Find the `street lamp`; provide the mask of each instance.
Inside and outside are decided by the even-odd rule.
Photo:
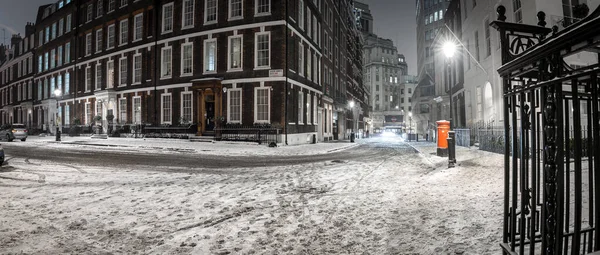
[[[350,110],[351,108],[352,116],[352,126],[351,133],[350,142],[354,142],[355,135],[354,132],[354,105],[355,105],[354,101],[350,101],[349,104]]]
[[[452,92],[452,85],[450,79],[451,75],[450,70],[450,61],[451,59],[454,55],[456,51],[456,45],[453,41],[448,41],[443,44],[442,49],[443,52],[446,57],[447,67],[447,78],[446,80],[449,90],[450,114],[450,130],[452,130],[453,120],[453,111]]]
[[[62,94],[61,90],[57,88],[54,92],[54,93],[56,97],[56,115],[55,119],[57,123],[56,124],[56,141],[61,141],[61,138],[59,124],[60,126],[62,121],[63,120],[59,119],[59,103],[58,99],[61,95]]]
[[[412,127],[412,113],[413,112],[409,111],[409,141],[411,141]]]

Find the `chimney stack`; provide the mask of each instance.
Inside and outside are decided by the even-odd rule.
[[[34,34],[35,32],[35,24],[31,22],[27,22],[27,24],[25,30],[25,36],[26,38]]]
[[[0,44],[0,64],[4,62],[6,59],[6,46],[4,44]]]

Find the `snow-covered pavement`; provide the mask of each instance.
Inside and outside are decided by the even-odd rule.
[[[195,153],[212,153],[219,150],[238,155],[309,155],[344,149],[351,150],[378,151],[377,156],[352,160],[330,160],[304,164],[269,167],[222,169],[218,171],[190,166],[188,173],[172,173],[161,171],[162,166],[146,166],[126,169],[103,167],[85,167],[85,160],[79,165],[64,165],[22,158],[13,158],[0,169],[0,253],[77,254],[324,254],[498,254],[502,222],[502,155],[460,148],[457,155],[460,165],[453,169],[445,168],[445,159],[430,154],[435,150],[432,144],[413,143],[414,148],[398,140],[386,141],[379,138],[357,140],[361,147],[347,148],[356,144],[324,144],[270,148],[264,146],[193,143]],[[39,138],[14,146],[54,146],[61,150],[71,148],[83,149],[87,147],[73,143],[55,144]],[[124,141],[125,148],[143,150],[147,145]]]

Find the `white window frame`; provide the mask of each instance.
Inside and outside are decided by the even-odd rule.
[[[92,53],[92,34],[91,32],[86,34],[86,41],[85,56],[90,56]]]
[[[133,41],[131,42],[136,42],[142,40],[143,38],[143,13],[137,14],[139,15],[134,16],[134,32]],[[138,28],[138,21],[140,22],[139,25],[140,25]]]
[[[242,122],[242,117],[243,111],[242,104],[243,100],[242,95],[242,89],[240,88],[233,88],[228,90],[227,103],[228,110],[227,111],[227,122],[230,123],[238,123],[238,124]],[[238,92],[240,93],[239,100],[239,114],[240,112],[239,120],[233,120],[232,117],[232,100],[231,102],[232,97],[230,96],[232,93],[236,93]]]
[[[67,104],[65,104],[64,122],[65,125],[69,126],[70,124],[70,106],[67,102]]]
[[[91,79],[92,77],[91,68],[90,66],[86,66],[85,71],[85,92],[90,92],[91,90]]]
[[[259,32],[255,33],[255,53],[254,57],[255,67],[254,69],[257,70],[266,69],[270,69],[271,59],[271,48],[272,50],[271,43],[271,35],[270,31],[267,31],[263,32]],[[258,63],[258,51],[259,51],[258,47],[259,43],[258,40],[259,36],[263,36],[261,35],[267,35],[268,37],[268,64],[266,65],[259,66]]]
[[[107,88],[114,88],[114,60],[109,60],[108,62],[107,60],[106,71],[106,80]]]
[[[132,121],[135,125],[136,124],[142,123],[142,103],[141,96],[136,96],[132,97]],[[138,104],[139,102],[139,112],[136,108],[136,100]]]
[[[298,20],[299,28],[302,30],[304,30],[304,19],[305,13],[304,11],[305,7],[304,0],[299,0],[299,4],[298,8],[299,12]]]
[[[305,52],[304,49],[304,45],[301,40],[299,43],[299,49],[298,53],[299,53],[298,57],[299,61],[298,74],[303,77],[305,76],[304,71],[305,71],[304,64],[304,56]]]
[[[228,21],[243,19],[243,12],[244,10],[243,5],[244,0],[228,0]],[[239,1],[240,5],[240,13],[242,13],[238,16],[233,16],[233,1]]]
[[[172,78],[173,68],[172,69],[173,55],[172,46],[166,46],[161,49],[160,68],[160,77],[161,79],[165,79]],[[168,51],[170,52],[169,61],[168,66],[165,61],[166,57],[165,52],[166,52]],[[170,72],[165,72],[168,70]]]
[[[204,0],[204,25],[215,24],[218,22],[218,0]],[[213,20],[208,21],[208,5],[209,1],[214,1],[215,3],[215,19]]]
[[[183,0],[182,7],[182,25],[181,30],[185,29],[192,28],[194,27],[195,19],[195,0]],[[191,13],[187,12],[186,14],[186,4],[191,4]],[[186,25],[186,21],[191,21],[191,24]]]
[[[66,20],[65,29],[65,33],[70,32],[72,28],[72,15],[70,14],[68,14]]]
[[[122,97],[124,98],[119,98],[119,103],[118,108],[119,106],[119,112],[118,121],[120,124],[124,124],[127,123],[127,98],[126,98]]]
[[[114,11],[116,6],[115,0],[108,0],[107,9],[107,14],[108,14]]]
[[[218,68],[217,67],[218,62],[217,55],[218,54],[217,39],[215,38],[210,38],[212,39],[208,39],[204,40],[203,55],[204,62],[203,65],[203,74],[207,74],[216,73]],[[210,58],[206,57],[208,52],[208,46],[206,46],[210,43],[214,43],[215,47],[214,48],[214,65],[213,63],[214,70],[207,70],[209,65],[209,59]]]
[[[123,58],[119,58],[119,87],[126,86],[127,84],[127,71],[128,73],[127,66],[127,57],[121,57]],[[121,82],[123,81],[123,77],[125,80],[125,83]],[[125,73],[124,77],[123,76],[123,70]],[[126,64],[123,64],[123,60],[124,62]],[[122,69],[125,68],[125,70]]]
[[[101,28],[96,31],[96,53],[98,53],[102,51],[102,47],[103,33],[102,35],[103,30]]]
[[[114,48],[115,44],[115,32],[116,34],[115,24],[112,24],[108,26],[107,31],[107,36],[106,40],[107,44],[107,50]],[[112,32],[112,37],[111,34],[111,30]]]
[[[306,117],[306,123],[309,124],[313,124],[312,115],[312,104],[311,100],[312,98],[309,92],[308,94],[307,92],[306,97]]]
[[[172,120],[173,118],[172,113],[173,111],[172,106],[173,102],[173,98],[171,93],[165,93],[161,94],[161,124],[172,124]],[[168,109],[165,109],[165,97],[169,97],[169,102]],[[168,111],[170,120],[165,120],[165,112]]]
[[[255,87],[254,90],[254,123],[269,123],[272,121],[270,120],[271,114],[271,87]],[[267,92],[267,116],[268,116],[267,120],[258,120],[258,99],[257,101],[258,90],[266,90]]]
[[[64,77],[64,90],[63,95],[67,95],[70,94],[70,72],[66,71]]]
[[[143,65],[141,52],[133,55],[132,68],[132,85],[136,85],[141,84],[142,78],[142,71]],[[136,59],[138,59],[138,57],[140,61],[139,65],[139,69],[136,68]],[[139,80],[136,80],[136,78],[139,73]]]
[[[93,13],[94,9],[93,3],[92,3],[87,6],[87,14],[86,23],[88,23],[92,21],[93,19],[93,15],[94,17]]]
[[[319,120],[317,116],[318,116],[318,102],[318,97],[316,93],[313,97],[313,125],[318,125]]]
[[[59,20],[58,27],[58,36],[61,36],[64,32],[64,18],[62,18]]]
[[[180,106],[181,112],[180,111],[181,117],[180,115],[180,120],[186,119],[189,122],[180,124],[187,124],[192,122],[193,120],[193,105],[194,107],[193,98],[193,92],[191,91],[184,91],[186,92],[181,92],[181,102]],[[189,118],[186,118],[185,113],[186,108],[185,105],[185,96],[188,96],[188,94],[190,99],[189,112]]]
[[[95,90],[101,90],[102,80],[102,66],[101,64],[97,64],[95,67]]]
[[[99,0],[97,1],[96,12],[96,16],[97,18],[102,16],[104,11],[103,10],[103,0]]]
[[[262,16],[266,16],[271,15],[271,13],[272,5],[271,0],[255,0],[255,17]],[[268,12],[258,12],[259,10],[259,5],[260,1],[267,1],[268,3]]]
[[[162,25],[161,30],[163,35],[164,34],[169,33],[173,31],[174,8],[174,4],[172,1],[171,3],[165,4],[162,7],[162,16],[161,20]],[[165,15],[167,7],[171,9],[171,13],[170,18],[168,17]],[[168,28],[167,23],[170,23],[170,28]],[[170,19],[170,21],[166,21],[169,20]]]
[[[304,93],[301,89],[298,93],[298,124],[304,124]]]
[[[180,69],[180,76],[189,76],[193,75],[194,50],[193,46],[193,42],[189,42],[181,44],[181,48]],[[189,65],[190,72],[185,72],[185,48],[187,47],[191,47],[190,62],[190,67]]]
[[[119,36],[119,46],[122,46],[127,44],[129,39],[128,36],[129,32],[128,27],[129,29],[128,23],[128,19],[123,19],[125,20],[121,20],[119,24],[120,31]]]
[[[242,71],[243,69],[243,35],[235,35],[233,36],[229,36],[228,39],[228,52],[227,56],[228,62],[228,72],[237,71]],[[239,67],[235,67],[235,68],[232,67],[233,61],[233,54],[232,49],[233,51],[232,43],[233,39],[240,39],[239,59],[240,59]]]
[[[84,114],[85,125],[87,125],[91,124],[89,117],[90,117],[91,111],[91,102],[87,102],[86,101],[84,110],[85,116]]]

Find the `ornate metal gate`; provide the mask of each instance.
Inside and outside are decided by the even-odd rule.
[[[600,196],[600,176],[595,173],[596,166],[600,166],[600,117],[598,100],[600,67],[598,56],[600,50],[600,10],[596,10],[590,16],[566,29],[559,32],[558,27],[546,28],[545,16],[543,12],[538,13],[538,26],[505,22],[505,9],[502,5],[498,9],[498,20],[490,24],[499,31],[501,40],[502,66],[498,71],[503,80],[504,126],[505,136],[504,152],[504,217],[502,249],[504,254],[583,254],[600,250],[600,237],[595,226],[600,222],[600,203],[594,200]],[[576,54],[593,60],[590,65],[573,68],[567,63]]]

